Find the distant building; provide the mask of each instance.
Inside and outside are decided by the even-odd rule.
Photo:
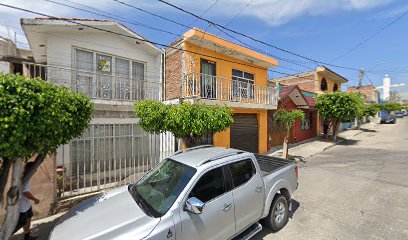
[[[11,40],[6,38],[0,37],[0,72],[7,73],[18,73],[22,75],[28,74],[28,70],[24,68],[23,62],[34,62],[32,54],[30,50],[18,48],[15,43]]]
[[[318,96],[325,93],[330,92],[341,91],[342,84],[349,82],[347,81],[349,80],[339,74],[324,66],[321,66],[312,71],[301,73],[296,74],[289,76],[271,79],[271,81],[277,83],[280,88],[287,86],[297,85],[301,91],[305,91],[306,96],[308,92],[315,94]],[[317,117],[317,123],[316,134],[323,132],[322,119],[319,117]]]
[[[378,103],[380,94],[378,90],[377,91],[373,85],[366,85],[359,87],[357,86],[353,86],[347,87],[347,92],[360,92],[364,97],[364,102],[367,103]]]

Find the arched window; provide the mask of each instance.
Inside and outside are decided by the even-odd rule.
[[[338,89],[338,85],[336,84],[334,84],[333,88],[333,92],[337,91]]]
[[[328,89],[327,81],[323,78],[321,82],[321,91],[327,91]]]

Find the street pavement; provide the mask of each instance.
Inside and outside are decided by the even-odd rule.
[[[345,140],[323,152],[321,152],[326,146],[324,142],[320,143],[312,142],[297,146],[293,153],[306,156],[304,162],[299,162],[299,189],[293,194],[292,208],[288,224],[279,232],[273,233],[265,228],[253,238],[258,240],[263,239],[283,240],[292,239],[322,239],[326,240],[335,239],[365,239],[408,239],[408,118],[399,119],[396,125],[364,125],[361,130],[351,130],[341,133]],[[45,240],[58,219],[59,214],[33,222],[33,233]],[[11,239],[22,239],[21,233]]]
[[[286,239],[348,239],[408,239],[408,118],[398,119],[396,125],[378,125],[373,129],[369,129],[325,151],[307,159],[305,163],[300,163],[299,176],[299,188],[293,195],[292,210],[288,224],[280,232],[272,233],[266,229],[256,235],[254,239],[271,239],[275,240]]]

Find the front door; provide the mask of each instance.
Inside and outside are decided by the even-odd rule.
[[[195,197],[205,203],[204,209],[201,214],[194,214],[180,207],[181,225],[181,239],[185,240],[196,239],[200,239],[204,240],[211,239],[217,240],[224,239],[228,239],[235,234],[235,221],[233,196],[231,191],[227,192],[226,188],[225,179],[222,167],[218,167],[209,171],[202,175],[189,194],[188,198]]]
[[[201,79],[200,90],[200,94],[202,98],[206,98],[215,99],[216,97],[216,63],[208,60],[202,59],[201,60]]]

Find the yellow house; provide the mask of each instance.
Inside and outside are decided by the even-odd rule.
[[[228,105],[234,109],[234,124],[224,132],[217,133],[212,136],[212,141],[215,146],[229,147],[261,153],[267,151],[267,110],[276,109],[278,96],[277,89],[268,85],[268,68],[276,66],[278,61],[262,54],[230,42],[224,39],[196,28],[185,33],[183,37],[172,43],[170,47],[166,49],[165,58],[164,98],[168,100],[181,99],[196,103]]]

